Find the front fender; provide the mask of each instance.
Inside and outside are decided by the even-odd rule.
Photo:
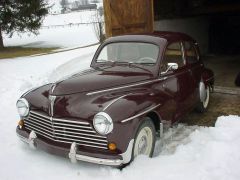
[[[114,126],[113,130],[109,135],[108,133],[108,138],[109,142],[113,142],[116,143],[118,148],[123,152],[127,149],[128,143],[133,139],[134,139],[136,131],[139,125],[144,118],[144,113],[141,112],[143,112],[152,107],[160,108],[160,104],[157,104],[156,99],[150,92],[146,91],[144,92],[139,92],[129,93],[122,96],[122,98],[118,98],[114,103],[110,102],[109,101],[110,105],[104,111],[110,115],[114,122]],[[132,117],[132,119],[128,121],[123,121],[130,118]],[[139,116],[135,115],[141,114],[143,115]],[[156,109],[155,108],[152,110],[154,111]]]

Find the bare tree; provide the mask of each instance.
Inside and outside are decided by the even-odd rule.
[[[62,11],[61,9],[62,13],[65,13],[67,9],[69,4],[68,0],[61,0],[60,3],[61,7],[62,5]]]
[[[103,7],[101,7],[96,10],[94,15],[93,16],[92,20],[95,33],[99,41],[102,42],[105,40],[104,29],[104,22]]]

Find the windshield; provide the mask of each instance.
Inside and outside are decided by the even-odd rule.
[[[147,43],[127,42],[122,42],[120,43],[112,43],[105,46],[101,51],[96,61],[96,62],[101,63],[107,62],[126,63],[147,64],[155,64],[158,56],[159,50],[158,46],[153,44]]]

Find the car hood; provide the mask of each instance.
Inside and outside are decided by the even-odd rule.
[[[106,89],[106,88],[110,88],[114,87],[142,81],[147,80],[153,78],[153,74],[150,73],[138,68],[135,68],[126,66],[124,67],[118,67],[98,68],[94,69],[92,68],[83,72],[76,74],[73,76],[69,78],[59,82],[55,83],[52,87],[49,94],[58,96],[61,95],[65,95],[83,92],[88,92]]]

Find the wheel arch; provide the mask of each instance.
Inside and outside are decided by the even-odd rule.
[[[159,114],[157,112],[153,111],[149,112],[148,112],[145,117],[149,117],[153,122],[157,132],[158,130],[159,132],[160,128],[161,118]]]

